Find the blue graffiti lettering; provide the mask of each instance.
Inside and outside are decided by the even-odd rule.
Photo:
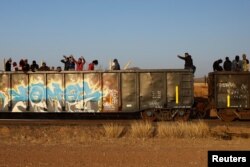
[[[13,103],[12,104],[12,108],[19,102],[26,102],[30,101],[32,105],[36,105],[44,103],[44,101],[57,101],[62,104],[65,99],[65,102],[69,104],[74,105],[78,102],[82,101],[87,102],[89,101],[96,102],[100,101],[103,96],[103,92],[101,90],[92,88],[90,87],[88,82],[83,82],[83,84],[78,84],[80,83],[68,85],[64,90],[58,83],[52,83],[52,87],[48,87],[44,84],[42,83],[36,84],[32,84],[28,86],[20,85],[15,89],[8,89],[8,94],[10,97]],[[1,104],[3,104],[6,98],[4,93],[0,92],[0,98]]]
[[[103,94],[102,95],[101,91],[97,91],[90,89],[90,88],[87,82],[82,83],[84,84],[84,99],[90,99],[92,101],[99,101],[101,98]]]
[[[29,100],[34,103],[39,103],[43,101],[44,100],[45,100],[46,89],[45,88],[44,84],[33,84],[30,86],[29,93]]]
[[[18,90],[10,89],[9,88],[9,92],[8,90],[10,96],[12,96],[12,100],[15,102],[22,101],[28,101],[28,87],[20,86],[16,89]]]
[[[70,103],[75,103],[73,102],[80,101],[82,98],[83,100],[82,95],[82,91],[81,87],[77,84],[73,85],[71,85],[67,86],[65,94],[66,101]]]
[[[52,88],[53,86],[52,90],[49,88],[47,88],[47,99],[51,100],[55,100],[60,101],[64,99],[63,97],[63,93],[64,93],[62,89],[61,89],[59,84],[57,83],[52,83]]]

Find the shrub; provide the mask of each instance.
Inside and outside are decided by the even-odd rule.
[[[208,126],[205,122],[201,121],[197,122],[170,122],[172,123],[164,122],[158,123],[158,125],[157,132],[159,137],[179,138],[185,138],[183,137],[192,138],[201,138],[208,137],[210,134],[210,130]]]
[[[132,137],[141,138],[148,138],[153,137],[154,129],[154,128],[151,122],[134,122],[133,124],[132,122],[131,129],[131,135]]]
[[[109,124],[105,124],[103,125],[105,132],[105,136],[109,138],[118,138],[122,136],[124,129],[124,127],[116,123],[107,123]]]

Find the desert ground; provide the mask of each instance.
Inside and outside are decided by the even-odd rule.
[[[94,123],[95,121],[89,123],[82,123],[84,120],[74,123],[65,121],[65,123],[60,122],[60,124],[52,121],[48,123],[34,123],[28,121],[24,123],[10,123],[0,120],[0,167],[59,167],[106,166],[140,166],[144,167],[177,166],[207,166],[207,152],[210,150],[250,150],[250,127],[249,122],[226,123],[221,122],[217,124],[218,120],[201,121],[197,120],[192,121],[187,124],[184,123],[184,130],[187,131],[187,126],[201,122],[202,127],[192,128],[191,131],[196,129],[195,133],[190,134],[178,133],[169,129],[163,133],[161,127],[175,127],[182,124],[177,122],[171,123],[141,123],[145,128],[139,130],[140,124],[134,121],[128,122],[123,124],[115,123]],[[207,92],[200,92],[202,95]],[[204,87],[202,84],[202,91]],[[196,87],[196,93],[198,92]]]

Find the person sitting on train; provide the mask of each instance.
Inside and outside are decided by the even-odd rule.
[[[118,60],[116,59],[114,59],[112,63],[111,70],[120,70],[120,66]]]
[[[185,61],[185,63],[184,68],[187,69],[192,69],[194,74],[196,70],[196,68],[193,64],[193,61],[191,55],[188,55],[190,54],[186,52],[184,57],[179,55],[176,56]]]
[[[223,67],[225,71],[231,71],[232,69],[232,63],[230,59],[228,58],[230,57],[226,57],[224,62]]]
[[[24,62],[23,68],[21,69],[25,72],[28,72],[30,70],[30,66],[28,62],[28,59],[25,59]]]
[[[242,57],[242,61],[243,71],[249,71],[249,61],[246,57],[246,54],[243,54]]]
[[[223,69],[221,65],[219,65],[223,62],[222,59],[218,59],[220,60],[216,60],[213,64],[213,70],[216,71],[223,71]]]
[[[19,70],[16,62],[13,62],[13,67],[15,71],[18,71]]]
[[[37,64],[35,60],[33,60],[32,65],[30,67],[31,71],[34,72],[38,70],[39,69],[39,65]]]
[[[43,62],[41,68],[40,66],[39,71],[50,71],[50,68],[45,64],[47,63]]]
[[[232,63],[232,71],[234,71],[238,72],[242,71],[243,67],[242,66],[242,60],[239,59],[241,58],[237,55],[236,54],[235,58]]]
[[[24,64],[25,64],[23,59],[22,58],[19,62],[19,70],[23,70]]]
[[[98,60],[93,60],[92,63],[91,62],[88,66],[88,70],[94,70],[94,66],[97,65],[98,65]]]
[[[61,72],[62,70],[60,66],[59,65],[56,69],[57,72]]]

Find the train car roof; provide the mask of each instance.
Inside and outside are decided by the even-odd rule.
[[[182,69],[135,69],[137,70],[133,69],[131,70],[129,69],[125,70],[98,70],[90,71],[86,70],[82,71],[63,71],[63,70],[59,72],[57,71],[38,71],[34,72],[30,71],[26,72],[20,71],[14,71],[8,72],[4,71],[0,71],[0,74],[20,74],[25,73],[29,74],[44,73],[66,73],[64,74],[71,73],[125,73],[129,72],[133,73],[142,72],[188,72],[192,73],[192,70]]]

